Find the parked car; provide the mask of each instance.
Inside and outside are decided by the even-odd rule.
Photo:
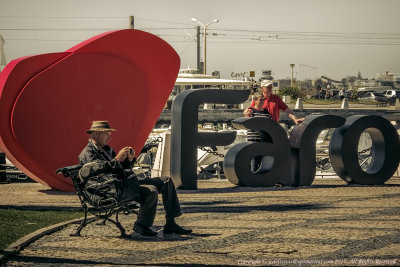
[[[399,98],[400,100],[400,90],[387,90],[382,93],[388,98],[393,97]]]
[[[367,100],[378,102],[386,102],[388,98],[381,93],[375,92],[364,92],[360,94],[358,99],[360,100],[358,101],[369,101]]]
[[[399,99],[400,101],[400,90],[387,90],[389,91],[385,91],[384,94],[386,97],[387,95],[387,100],[390,105],[394,106],[396,102],[396,99]],[[386,92],[386,95],[385,93]]]
[[[362,90],[360,91],[356,91],[358,92],[358,96],[361,97],[365,96],[366,95],[371,92],[378,92],[374,90]]]

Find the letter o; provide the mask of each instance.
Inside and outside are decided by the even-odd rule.
[[[357,115],[347,118],[344,126],[338,128],[333,132],[330,143],[330,160],[334,170],[340,178],[347,182],[369,185],[380,184],[384,184],[394,174],[398,167],[400,151],[399,137],[393,125],[387,120],[379,116],[371,115],[369,116]],[[372,159],[371,164],[365,172],[358,163],[358,144],[361,135],[365,130],[370,134],[372,142]]]

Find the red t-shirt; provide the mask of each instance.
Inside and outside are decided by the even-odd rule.
[[[265,98],[263,108],[267,109],[271,116],[271,118],[277,122],[279,122],[279,118],[280,110],[285,111],[288,107],[279,96],[275,95],[271,95],[269,98]],[[254,101],[252,101],[251,106],[252,107],[254,107]]]

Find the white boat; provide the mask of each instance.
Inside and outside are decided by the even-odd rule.
[[[186,69],[181,69],[176,80],[173,92],[176,95],[185,90],[192,89],[232,89],[237,90],[250,89],[255,82],[245,78],[243,80],[221,79],[217,76],[210,75],[200,74],[197,69],[192,69],[188,68]]]
[[[242,80],[225,79],[221,79],[217,76],[209,75],[199,74],[197,69],[189,69],[182,69],[180,70],[173,89],[165,107],[166,109],[170,109],[172,105],[173,100],[177,95],[186,90],[193,89],[219,89],[242,90],[248,90],[255,86],[256,81],[251,81],[246,78]],[[223,108],[242,108],[242,105],[235,105],[213,104],[211,105],[205,104],[198,107],[206,109]]]

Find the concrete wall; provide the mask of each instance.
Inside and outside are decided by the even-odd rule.
[[[298,118],[304,117],[314,113],[334,115],[341,116],[346,118],[350,116],[357,115],[375,115],[382,116],[391,121],[397,121],[398,124],[400,124],[400,110],[388,110],[366,109],[350,109],[346,110],[340,109],[305,109],[301,110],[293,110]],[[203,123],[208,122],[220,123],[225,122],[229,123],[233,120],[239,118],[243,116],[242,110],[238,109],[214,109],[212,110],[199,110],[199,122]],[[163,110],[163,111],[158,120],[157,125],[166,124],[170,124],[171,120],[171,110]],[[280,122],[291,122],[286,113],[282,112],[280,114]]]

